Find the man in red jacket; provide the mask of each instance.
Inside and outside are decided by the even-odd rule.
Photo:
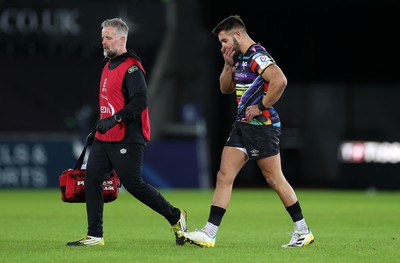
[[[187,217],[186,212],[171,205],[155,188],[143,181],[142,174],[143,155],[146,144],[150,139],[150,126],[148,112],[148,106],[147,87],[145,79],[145,71],[138,56],[131,50],[127,50],[126,45],[129,29],[125,22],[119,18],[105,20],[102,24],[102,42],[105,58],[109,60],[104,67],[101,75],[99,100],[100,112],[100,118],[96,124],[96,133],[89,135],[88,142],[92,147],[87,164],[85,182],[88,229],[87,234],[80,240],[67,243],[67,246],[87,246],[104,245],[103,230],[103,211],[104,203],[102,193],[102,183],[107,175],[114,169],[126,190],[140,201],[164,217],[171,225],[175,235],[177,245],[184,245],[184,238],[178,231],[187,231],[186,226]]]

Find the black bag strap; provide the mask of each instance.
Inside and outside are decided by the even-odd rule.
[[[83,164],[83,163],[86,153],[88,145],[88,141],[86,140],[84,147],[75,165],[74,170],[80,170]],[[98,121],[96,121],[92,129],[90,134],[93,134],[93,136],[96,132],[96,128]]]
[[[83,149],[76,163],[74,170],[80,170],[83,164],[83,163],[86,153],[88,145],[88,141],[86,137],[86,139],[85,144]],[[91,131],[88,136],[91,134],[93,134],[93,137],[96,133],[96,128],[98,121],[96,121]]]
[[[75,165],[74,170],[80,170],[83,164],[84,159],[86,154],[87,147],[86,143]]]

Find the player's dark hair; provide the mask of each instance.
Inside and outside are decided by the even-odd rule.
[[[212,30],[212,34],[214,35],[218,35],[221,31],[228,31],[235,28],[238,28],[246,30],[245,24],[244,23],[240,17],[239,15],[231,15],[223,20]]]

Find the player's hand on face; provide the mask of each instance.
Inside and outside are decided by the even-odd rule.
[[[253,118],[260,115],[261,113],[262,115],[262,111],[259,110],[258,105],[252,105],[246,108],[246,118],[248,122],[251,122]]]
[[[233,58],[235,53],[233,46],[222,46],[221,50],[225,63],[226,64],[233,67],[234,66],[234,62]]]

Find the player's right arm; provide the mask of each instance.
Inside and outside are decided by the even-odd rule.
[[[235,52],[232,46],[231,47],[227,47],[223,46],[221,49],[222,54],[224,59],[224,66],[220,76],[220,89],[223,94],[228,94],[232,93],[235,89],[235,84],[234,77],[235,69],[233,55],[234,57]]]

